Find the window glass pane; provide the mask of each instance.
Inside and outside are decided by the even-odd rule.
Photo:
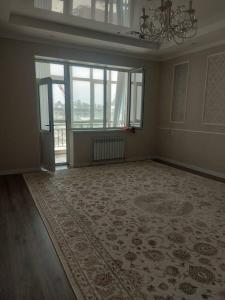
[[[52,85],[53,93],[53,100],[54,122],[56,123],[60,123],[61,121],[65,121],[65,88],[64,84],[54,84]]]
[[[119,72],[115,71],[111,71],[111,80],[113,81],[117,81],[118,75]]]
[[[35,63],[36,71],[36,78],[39,79],[43,78],[50,77],[53,79],[57,79],[64,80],[64,65],[58,64],[49,63],[41,62],[37,62]]]
[[[81,78],[85,78],[89,79],[90,77],[90,68],[82,67],[72,67],[72,76],[75,77]]]
[[[73,77],[71,87],[72,85],[72,128],[106,128],[110,128],[125,127],[127,120],[127,100],[128,78],[128,72],[122,72],[111,70],[107,70],[107,79],[105,83],[104,79],[104,70],[102,69],[81,67],[72,66],[70,69],[72,72]],[[107,92],[106,99],[105,98],[105,84]],[[106,107],[104,106],[106,100]]]
[[[48,63],[37,62],[35,63],[36,73],[36,78],[39,79],[48,77],[52,76],[50,74],[50,64]]]
[[[130,120],[129,122],[130,126],[135,127],[142,127],[142,120],[143,92],[143,70],[139,70],[141,71],[133,72],[131,75],[131,88],[130,86],[131,91],[131,95],[130,112]]]
[[[73,97],[72,101],[73,105],[71,113],[72,113],[72,128],[103,128],[104,120],[104,70],[102,69],[90,68],[73,66],[69,69],[72,71],[73,81]]]
[[[41,130],[45,130],[50,131],[49,116],[49,107],[48,90],[48,86],[47,84],[45,85],[41,85],[39,88],[39,92],[40,110],[40,114]]]
[[[72,99],[73,106],[72,117],[75,124],[72,124],[76,127],[81,128],[88,126],[88,124],[90,120],[90,82],[86,81],[73,80],[73,92],[72,90],[73,100]]]
[[[94,84],[94,126],[92,127],[98,127],[102,128],[103,127],[104,111],[104,84]]]
[[[136,82],[141,83],[142,83],[143,79],[143,74],[141,73],[135,73],[136,78]],[[134,75],[134,74],[133,73],[133,75]]]
[[[137,86],[137,97],[136,101],[137,99],[136,106],[136,120],[139,122],[141,122],[142,106],[142,88],[141,86]]]
[[[107,94],[106,121],[106,126],[109,128],[124,127],[126,126],[127,104],[127,88],[128,76],[126,72],[111,71],[107,71]]]
[[[50,74],[53,75],[57,76],[64,77],[64,65],[56,64],[50,64]]]
[[[93,69],[93,79],[99,80],[103,80],[104,78],[104,70],[100,69]]]

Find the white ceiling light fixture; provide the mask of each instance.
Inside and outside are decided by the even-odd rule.
[[[142,14],[140,18],[140,31],[135,31],[129,32],[141,39],[152,41],[156,41],[161,43],[166,42],[173,41],[177,44],[183,44],[185,39],[192,38],[197,35],[197,27],[198,21],[196,17],[195,10],[193,7],[193,1],[191,0],[189,2],[189,6],[181,5],[183,6],[175,6],[172,0],[161,0],[161,6],[155,9],[151,8],[149,9],[150,13],[146,15],[146,8],[142,8]]]

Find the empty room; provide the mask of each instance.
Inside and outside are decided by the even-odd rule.
[[[225,8],[225,0],[0,0],[0,7],[0,300],[225,300]]]

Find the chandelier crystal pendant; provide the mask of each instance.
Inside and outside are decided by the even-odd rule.
[[[149,8],[150,14],[146,14],[146,10],[144,7],[142,10],[142,15],[140,18],[140,32],[133,31],[132,34],[136,35],[141,39],[163,43],[164,42],[168,42],[173,40],[177,44],[182,44],[185,39],[192,38],[197,35],[197,29],[198,21],[195,14],[195,10],[193,7],[192,0],[189,1],[189,7],[186,7],[185,5],[174,7],[172,0],[161,0],[161,6],[156,9]]]

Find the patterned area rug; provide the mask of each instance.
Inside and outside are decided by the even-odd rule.
[[[39,173],[25,175],[26,180],[41,214],[78,299],[90,300],[94,299],[103,300],[160,300],[225,299],[225,184],[201,177],[153,162],[141,162],[67,170],[58,172],[54,175]]]

